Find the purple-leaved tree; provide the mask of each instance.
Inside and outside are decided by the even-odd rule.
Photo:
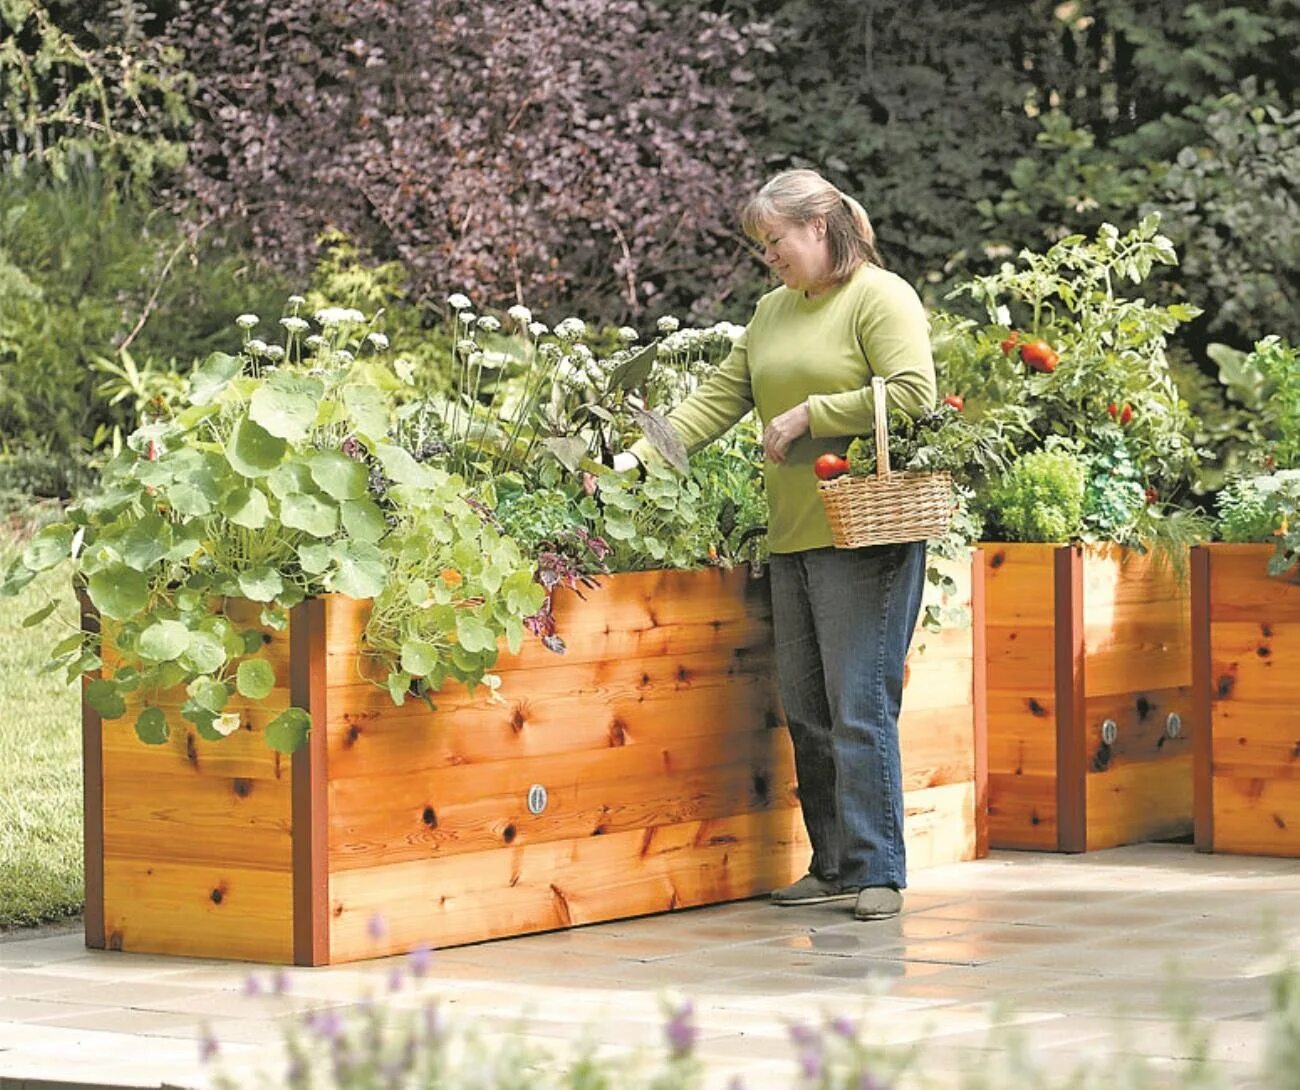
[[[767,46],[762,27],[738,27],[724,16],[667,12],[646,0],[286,0],[270,6],[248,0],[183,1],[166,32],[197,79],[186,193],[222,221],[245,226],[256,244],[290,272],[308,269],[320,229],[336,225],[375,257],[402,259],[422,294],[464,289],[481,302],[570,306],[611,319],[689,306],[713,312],[741,278],[752,278],[735,225],[735,210],[758,178],[733,105],[731,87],[744,77],[746,52]]]

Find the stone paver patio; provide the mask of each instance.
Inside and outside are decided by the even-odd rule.
[[[655,1048],[662,1037],[664,989],[694,1001],[709,1086],[724,1087],[738,1074],[748,1088],[798,1085],[790,1023],[866,1014],[875,1041],[926,1041],[919,1070],[949,1084],[981,1053],[1007,1045],[988,1036],[991,1023],[1015,1024],[1043,1067],[1063,1074],[1097,1051],[1125,1051],[1172,1063],[1187,1052],[1166,998],[1172,984],[1212,1026],[1211,1055],[1224,1063],[1233,1090],[1250,1087],[1261,1050],[1270,949],[1300,946],[1300,861],[1196,854],[1189,845],[1158,843],[1075,856],[997,852],[986,860],[917,872],[901,919],[856,924],[844,903],[793,910],[750,901],[435,952],[427,979],[389,995],[389,976],[404,958],[322,969],[288,969],[289,997],[246,995],[249,971],[269,987],[271,970],[240,964],[87,951],[79,930],[57,929],[0,939],[0,1090],[59,1086],[204,1087],[214,1070],[199,1063],[199,1045],[205,1024],[220,1042],[223,1070],[242,1077],[256,1067],[276,1069],[283,1022],[302,1010],[347,1005],[370,993],[407,1006],[437,997],[454,1024],[475,1026],[486,1034],[521,1034],[563,1050],[587,1033],[610,1049]]]

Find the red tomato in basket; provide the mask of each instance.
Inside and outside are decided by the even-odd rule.
[[[832,453],[826,453],[819,456],[814,463],[814,471],[819,480],[829,480],[848,472],[849,464],[846,459],[839,455]]]

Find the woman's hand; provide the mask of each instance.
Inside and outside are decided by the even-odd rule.
[[[773,418],[765,427],[762,440],[765,456],[768,460],[779,463],[784,461],[793,442],[809,432],[810,424],[810,415],[806,401]]]
[[[638,470],[640,466],[640,460],[628,450],[614,454],[612,461],[612,468],[615,472],[626,473]],[[592,473],[583,471],[581,475],[581,486],[586,495],[595,495],[599,487],[598,478]]]

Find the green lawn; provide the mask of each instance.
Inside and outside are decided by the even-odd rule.
[[[77,623],[76,605],[63,570],[55,570],[34,581],[18,598],[0,598],[0,929],[78,915],[83,908],[79,689],[64,684],[63,677],[39,673],[48,649]],[[53,596],[58,595],[59,609],[37,627],[24,630],[21,622]],[[0,537],[0,570],[6,568],[17,547],[11,538]]]

